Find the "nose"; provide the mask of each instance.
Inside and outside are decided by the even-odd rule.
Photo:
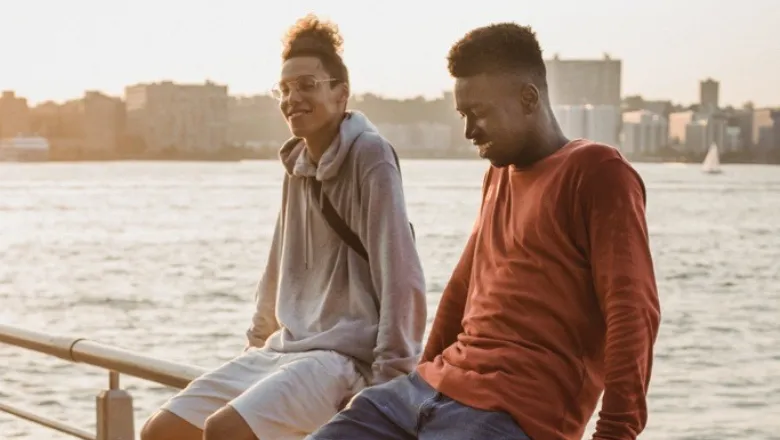
[[[296,87],[291,87],[286,98],[289,103],[296,103],[301,102],[302,98],[302,94],[298,91]]]
[[[469,140],[473,140],[476,138],[477,130],[478,132],[476,125],[473,121],[468,118],[465,119],[464,134],[465,138]]]
[[[283,95],[279,103],[279,106],[282,111],[286,113],[287,109],[296,104],[302,101],[301,95],[295,88],[291,88],[286,95]]]

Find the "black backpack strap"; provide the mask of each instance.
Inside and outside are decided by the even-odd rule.
[[[400,164],[398,156],[394,148],[393,148],[391,144],[390,147],[392,153],[394,157],[395,162],[402,180],[402,176]]]
[[[367,262],[369,261],[367,252],[358,236],[351,229],[337,212],[326,195],[322,194],[321,182],[316,179],[316,177],[311,177],[311,186],[315,200],[321,203],[320,209],[323,215],[330,226],[340,237],[343,241]]]
[[[309,177],[314,198],[320,205],[321,212],[329,225],[345,243],[367,262],[369,261],[368,254],[359,237],[348,225],[343,218],[339,215],[326,195],[322,193],[322,189],[321,182],[314,177]],[[390,147],[394,157],[400,176],[401,172],[399,159],[392,145]],[[413,224],[409,223],[414,241],[416,236]]]

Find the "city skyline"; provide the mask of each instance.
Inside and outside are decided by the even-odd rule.
[[[17,90],[0,86],[0,91],[14,94],[17,98],[25,100],[30,109],[51,104],[61,105],[81,100],[87,95],[96,93],[124,101],[129,90],[139,86],[143,86],[168,83],[184,86],[201,86],[211,84],[226,88],[227,96],[238,99],[258,97],[268,97],[273,99],[269,90],[260,90],[254,93],[247,94],[235,92],[228,83],[216,81],[208,78],[197,81],[177,81],[167,78],[127,84],[117,93],[111,93],[94,87],[85,89],[73,96],[61,100],[45,98],[35,102]],[[715,86],[716,108],[742,108],[749,103],[753,108],[780,109],[780,102],[768,105],[758,105],[761,101],[750,97],[737,105],[722,101],[722,83],[719,78],[711,77],[702,77],[689,86],[695,95],[690,101],[685,101],[669,96],[651,96],[640,92],[631,94],[621,93],[611,98],[620,98],[609,104],[619,106],[637,98],[641,98],[649,102],[667,103],[685,108],[700,105],[702,96],[702,83],[709,83]],[[448,89],[443,89],[437,94],[398,97],[385,95],[369,90],[351,93],[352,98],[371,95],[382,99],[404,101],[422,98],[428,101],[440,99],[453,92]],[[623,61],[607,56],[603,58],[583,59],[572,59],[558,58],[545,60],[548,65],[548,82],[553,89],[556,85],[554,76],[550,76],[549,63],[562,61],[564,64],[574,62],[579,63],[600,64],[605,62],[617,62],[619,66]],[[568,78],[568,82],[574,81],[565,91],[565,95],[571,96],[577,94],[577,76]],[[626,80],[619,67],[617,73],[617,80],[619,84]],[[562,93],[551,89],[551,99],[555,105],[557,96]],[[557,103],[563,105],[570,105],[574,103],[566,101]],[[595,104],[591,101],[583,101],[579,104]],[[580,70],[575,67],[572,71]],[[606,90],[607,96],[611,93]],[[576,85],[573,90],[571,85]]]
[[[170,80],[179,83],[203,83],[204,79],[229,85],[231,95],[252,95],[266,93],[278,74],[280,38],[286,28],[298,17],[310,11],[337,21],[345,37],[345,60],[350,68],[354,94],[372,93],[388,98],[437,97],[451,88],[445,57],[450,44],[471,28],[492,22],[514,20],[535,27],[547,60],[557,54],[564,59],[600,59],[604,53],[623,61],[621,96],[641,95],[648,99],[669,99],[684,103],[698,102],[698,81],[711,77],[721,82],[720,105],[738,107],[750,100],[758,107],[780,106],[780,87],[775,83],[780,76],[780,46],[774,31],[780,12],[772,0],[755,0],[738,9],[726,9],[724,2],[695,0],[683,3],[659,0],[652,3],[627,5],[616,0],[603,0],[587,4],[560,1],[554,5],[525,2],[503,3],[485,2],[475,11],[443,7],[441,2],[415,3],[399,1],[391,7],[372,7],[371,14],[340,1],[324,5],[309,1],[295,1],[273,9],[243,1],[225,1],[216,6],[207,2],[190,2],[185,9],[167,3],[140,0],[131,4],[87,1],[67,4],[43,0],[31,0],[14,6],[0,31],[0,39],[20,42],[10,46],[5,58],[12,61],[0,73],[0,87],[27,98],[31,107],[48,100],[59,102],[80,98],[87,89],[122,97],[126,85]],[[414,51],[401,52],[398,47],[407,47],[414,41]],[[373,17],[379,15],[384,19],[379,27]],[[405,24],[399,33],[396,23]],[[433,23],[438,33],[429,32]]]
[[[87,91],[83,99],[28,107],[26,100],[7,90],[0,98],[0,136],[3,158],[15,158],[67,160],[94,159],[182,159],[231,160],[274,156],[277,146],[289,137],[288,128],[278,110],[278,102],[268,94],[245,97],[230,96],[226,86],[213,83],[185,84],[159,82],[126,86],[124,99]],[[565,135],[571,138],[586,138],[618,147],[632,159],[667,160],[697,160],[716,143],[725,162],[741,161],[778,163],[780,157],[780,112],[776,109],[724,108],[719,105],[720,83],[709,78],[699,82],[700,103],[685,107],[667,100],[643,100],[640,96],[620,97],[620,59],[576,60],[550,59],[552,108]],[[364,95],[352,101],[349,108],[368,113],[380,131],[399,147],[399,154],[420,157],[459,157],[473,149],[462,136],[462,122],[454,115],[453,95],[448,93],[435,100],[418,99],[400,100]]]

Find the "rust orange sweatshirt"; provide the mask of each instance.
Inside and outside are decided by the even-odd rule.
[[[480,214],[462,256],[443,294],[418,372],[431,386],[452,399],[479,409],[508,411],[533,440],[580,440],[602,392],[604,396],[594,439],[632,440],[643,430],[647,419],[646,395],[651,373],[654,343],[659,329],[660,312],[645,216],[645,187],[640,177],[616,149],[578,139],[527,169],[492,168],[486,173]]]

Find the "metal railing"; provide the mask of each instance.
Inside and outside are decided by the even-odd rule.
[[[176,363],[146,356],[130,351],[112,347],[82,338],[74,338],[53,335],[12,326],[0,324],[0,342],[22,348],[57,357],[71,362],[82,363],[102,368],[109,371],[108,389],[100,391],[96,398],[96,434],[36,414],[31,411],[0,402],[0,410],[38,424],[84,440],[135,440],[132,399],[128,392],[120,388],[119,379],[120,373],[180,389],[185,387],[190,381],[207,371],[199,367]]]

